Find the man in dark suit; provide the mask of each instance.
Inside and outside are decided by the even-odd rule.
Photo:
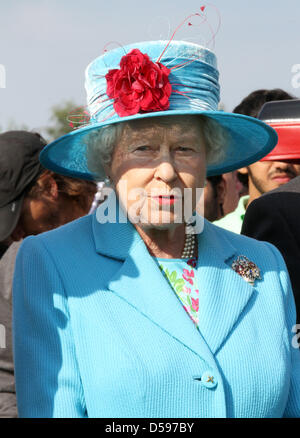
[[[297,314],[297,323],[300,323],[300,175],[280,187],[259,197],[250,204],[246,211],[241,233],[259,240],[267,241],[275,245],[281,252],[285,260],[290,276],[295,298]]]

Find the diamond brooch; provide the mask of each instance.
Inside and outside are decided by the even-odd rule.
[[[233,262],[231,266],[234,271],[242,277],[242,278],[253,286],[256,279],[261,279],[260,273],[260,270],[256,264],[248,259],[246,256],[242,255],[235,260]]]

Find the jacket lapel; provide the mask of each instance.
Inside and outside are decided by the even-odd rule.
[[[201,341],[201,335],[180,302],[175,293],[161,272],[157,264],[150,255],[144,243],[131,223],[112,223],[99,224],[94,214],[93,221],[93,230],[96,248],[97,252],[106,256],[121,260],[120,268],[106,285],[109,290],[125,301],[171,336],[183,344],[202,358],[211,357],[211,353],[205,342]]]
[[[159,326],[173,337],[202,357],[206,357],[210,353],[205,343],[201,342],[200,335],[196,327],[184,309],[183,306],[156,263],[149,254],[143,242],[137,244],[125,261],[121,268],[111,280],[108,285],[109,289],[123,299],[155,324]]]
[[[99,224],[94,214],[93,221],[93,230],[97,252],[121,261],[120,268],[110,280],[106,287],[172,336],[202,357],[207,357],[210,351],[215,352],[226,338],[252,294],[253,288],[231,269],[226,265],[225,260],[234,255],[235,251],[228,241],[214,233],[215,227],[206,222],[203,233],[198,236],[199,246],[199,260],[200,266],[198,270],[199,302],[199,332],[185,310],[166,279],[161,272],[157,264],[150,255],[144,243],[131,223],[112,223]],[[205,342],[201,340],[201,334]]]
[[[237,249],[232,245],[228,237],[228,234],[219,228],[205,221],[205,231],[199,239],[199,266],[197,272],[197,276],[199,291],[199,329],[214,354],[220,348],[235,325],[242,316],[242,313],[253,294],[256,290],[231,268],[231,263],[237,256],[241,255]]]

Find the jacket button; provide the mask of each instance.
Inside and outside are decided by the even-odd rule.
[[[212,373],[211,371],[206,371],[202,374],[201,378],[201,382],[206,388],[211,389],[217,386],[217,380],[216,378]]]

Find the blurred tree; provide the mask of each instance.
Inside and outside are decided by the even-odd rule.
[[[6,125],[6,126],[1,125],[0,128],[0,132],[4,132],[14,130],[24,130],[28,131],[29,129],[27,125],[23,124],[19,124],[16,122],[11,118]]]
[[[70,100],[55,106],[51,108],[52,114],[50,119],[53,123],[52,126],[45,128],[45,132],[47,136],[49,141],[53,141],[57,138],[66,134],[88,122],[89,117],[87,112],[83,106],[78,106],[72,101]]]

